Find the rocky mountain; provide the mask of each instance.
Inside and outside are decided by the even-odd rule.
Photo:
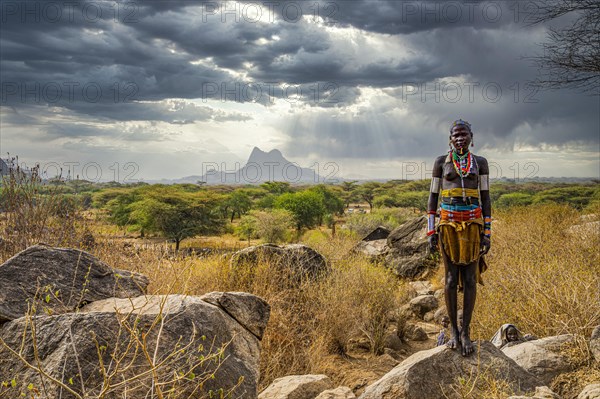
[[[245,165],[241,167],[239,164],[235,165],[215,164],[211,166],[206,166],[206,170],[204,174],[200,176],[190,176],[179,179],[174,183],[191,183],[204,182],[207,184],[260,184],[269,181],[282,181],[299,184],[316,184],[324,181],[324,178],[319,175],[317,171],[310,168],[302,167],[296,163],[287,160],[279,150],[275,149],[268,152],[262,151],[259,147],[254,147]]]

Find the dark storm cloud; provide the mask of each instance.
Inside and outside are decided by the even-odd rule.
[[[388,34],[407,34],[441,28],[451,28],[468,26],[477,28],[496,29],[513,23],[530,22],[538,11],[533,1],[482,1],[478,0],[464,1],[444,0],[440,1],[356,0],[326,0],[310,1],[282,0],[275,2],[271,2],[270,15],[287,22],[295,21],[298,14],[310,18],[320,17],[329,27],[344,27],[351,26],[365,31]],[[242,0],[241,4],[268,4],[269,2],[250,0]],[[240,14],[244,18],[243,5]],[[221,9],[220,15],[225,14]]]
[[[457,28],[465,23],[440,23],[438,19],[449,19],[442,9],[437,11],[424,8],[426,19],[416,17],[418,3],[371,2],[361,1],[319,3],[284,2],[270,10],[271,15],[256,22],[243,12],[248,3],[240,5],[238,11],[220,2],[129,2],[119,3],[93,1],[69,3],[25,2],[7,2],[2,4],[2,79],[5,91],[14,92],[13,84],[19,85],[17,94],[40,83],[39,92],[55,82],[62,86],[74,81],[80,87],[92,85],[90,95],[75,89],[68,101],[89,102],[89,98],[107,103],[128,95],[121,86],[130,84],[137,89],[137,99],[197,98],[206,96],[205,84],[247,83],[253,81],[295,84],[334,82],[341,86],[369,85],[390,86],[399,80],[410,79],[423,81],[440,75],[431,70],[436,67],[419,58],[394,62],[387,65],[373,64],[350,70],[343,67],[361,54],[336,57],[335,42],[323,28],[300,19],[290,19],[290,13],[301,5],[300,14],[322,16],[329,20],[379,32],[375,27],[386,27],[388,19],[400,21],[405,28],[392,33],[407,33],[442,26]],[[249,79],[245,81],[232,75],[224,68],[235,71],[249,70]],[[213,65],[190,65],[190,61],[212,59]],[[356,16],[363,14],[365,26],[356,23]],[[248,101],[243,95],[236,95],[234,101]],[[94,91],[99,91],[95,85],[101,88],[101,97],[97,100]],[[45,93],[53,100],[53,90],[49,88]],[[269,40],[269,44],[259,44],[260,39]],[[404,17],[397,12],[407,12],[411,17]],[[62,99],[62,105],[72,107]],[[8,104],[14,95],[8,95]]]
[[[283,149],[285,153],[295,157],[301,157],[308,153],[317,154],[323,162],[330,159],[343,158],[374,159],[390,159],[400,156],[410,157],[431,156],[430,139],[433,133],[429,128],[419,129],[407,123],[403,125],[398,125],[398,120],[393,115],[368,115],[361,117],[351,117],[333,118],[325,116],[320,117],[315,120],[299,117],[295,119],[289,132],[294,141]]]
[[[386,89],[413,118],[410,123],[400,124],[402,117],[373,108],[371,117],[324,121],[318,130],[300,120],[295,129],[285,132],[294,139],[293,151],[315,152],[332,156],[374,157],[436,154],[426,138],[444,130],[448,122],[459,117],[473,120],[483,140],[491,146],[511,146],[514,142],[559,144],[574,140],[597,143],[598,122],[595,99],[570,92],[533,93],[524,86],[536,73],[523,57],[537,52],[545,26],[527,27],[527,23],[536,12],[532,2],[413,2],[386,0],[320,1],[316,2],[280,1],[259,18],[250,14],[255,4],[266,5],[258,1],[225,4],[211,1],[75,2],[67,10],[63,3],[3,1],[1,11],[1,105],[24,109],[37,106],[64,107],[85,120],[112,121],[156,121],[179,125],[202,121],[247,120],[247,115],[228,113],[184,102],[168,105],[162,99],[210,99],[223,101],[256,102],[269,106],[275,98],[282,98],[300,107],[343,108],[356,103],[363,87]],[[70,128],[57,124],[48,128],[49,137],[111,135],[115,132],[91,124]],[[443,83],[462,86],[462,99],[455,102],[444,98]],[[481,92],[488,85],[502,89],[502,100],[494,103]],[[298,15],[321,17],[326,25],[310,22]],[[475,101],[464,100],[471,87],[475,87]],[[417,117],[427,122],[425,128],[412,121]],[[529,126],[536,127],[525,136],[518,136]],[[59,5],[61,15],[47,4]],[[422,100],[421,91],[434,91]],[[538,103],[524,103],[528,95]]]

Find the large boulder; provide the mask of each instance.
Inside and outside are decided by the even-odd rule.
[[[262,262],[266,262],[270,265],[287,272],[294,281],[302,280],[306,278],[313,279],[327,272],[328,268],[325,258],[319,253],[310,247],[300,244],[292,244],[281,246],[270,244],[261,245],[248,247],[233,254],[231,261],[232,268],[236,268],[244,265],[255,267]]]
[[[410,278],[415,278],[422,275],[430,269],[436,267],[438,262],[433,259],[428,250],[428,244],[426,232],[426,218],[422,216],[408,221],[403,224],[392,231],[387,239],[387,245],[388,249],[385,256],[386,264],[396,274],[401,277]]]
[[[112,297],[125,298],[143,295],[149,282],[146,276],[136,273],[112,268],[87,252],[75,249],[55,248],[42,245],[37,245],[28,248],[12,257],[0,266],[0,323],[22,317],[28,312],[28,307],[36,304],[38,313],[43,312],[52,314],[70,312],[87,303]]]
[[[517,345],[504,347],[502,350],[505,354],[526,370],[535,375],[546,385],[550,384],[553,378],[562,373],[573,371],[573,366],[567,357],[561,353],[564,345],[568,345],[574,342],[574,336],[569,334],[547,337],[531,341],[520,343]]]
[[[363,238],[362,241],[366,241],[365,242],[378,240],[385,239],[390,235],[390,230],[385,227],[381,226],[378,226]]]
[[[516,392],[533,392],[537,386],[543,385],[537,378],[522,368],[504,354],[490,342],[480,340],[476,345],[476,352],[468,357],[463,357],[459,351],[442,346],[427,350],[418,352],[409,357],[365,390],[359,399],[393,399],[402,398],[411,399],[434,398],[454,398],[459,397],[455,389],[459,377],[469,376],[473,377],[479,373],[487,373],[491,376],[503,380]],[[477,396],[478,388],[474,387],[473,395]]]
[[[270,307],[267,302],[256,296],[248,293],[240,292],[212,292],[201,296],[200,299],[212,304],[220,307],[232,317],[254,334],[257,338],[262,339],[266,326],[266,322],[269,318],[270,311]]]
[[[363,238],[353,249],[354,252],[361,253],[372,260],[378,260],[386,254],[388,249],[387,244],[387,238],[391,231],[382,226],[378,226]]]
[[[10,348],[19,352],[22,359],[0,345],[0,381],[15,381],[13,398],[36,390],[44,392],[39,398],[47,399],[58,398],[71,399],[70,389],[85,397],[97,397],[102,389],[106,389],[104,399],[157,397],[157,387],[161,387],[163,394],[174,388],[183,397],[205,397],[210,392],[232,392],[233,397],[256,398],[258,385],[260,338],[249,330],[264,330],[269,314],[262,299],[254,297],[255,304],[250,305],[251,298],[246,295],[239,300],[231,299],[234,293],[228,293],[227,310],[196,297],[178,295],[158,296],[144,296],[128,299],[113,298],[92,303],[73,313],[49,316],[23,317],[4,324],[0,329],[0,336]],[[255,309],[263,316],[259,322],[251,315],[234,318],[230,314],[242,314],[247,309]],[[48,378],[42,378],[38,372],[25,365],[24,361],[48,374]],[[240,325],[240,319],[250,320],[259,326]],[[231,309],[237,303],[246,304],[240,309]],[[211,298],[220,297],[214,293]]]
[[[329,377],[325,375],[292,375],[279,378],[274,380],[272,384],[259,394],[258,399],[312,399],[324,391],[333,388],[333,384]]]
[[[388,249],[387,244],[387,239],[378,239],[380,240],[363,241],[359,242],[354,248],[353,251],[364,254],[364,255],[372,260],[376,260],[382,257],[386,254]]]
[[[600,399],[600,383],[596,383],[598,384],[591,384],[586,386],[578,396],[577,399]]]

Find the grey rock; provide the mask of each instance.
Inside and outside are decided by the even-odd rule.
[[[332,380],[325,375],[291,375],[280,378],[274,380],[272,384],[259,394],[258,399],[301,399],[314,398],[324,391],[333,388]]]
[[[419,318],[423,318],[424,314],[437,308],[438,306],[438,302],[433,295],[422,295],[412,299],[409,303],[412,312]]]
[[[368,257],[373,259],[377,259],[381,257],[387,253],[387,239],[380,239],[378,240],[366,241],[362,241],[357,244],[352,251],[356,252],[361,253]]]
[[[426,231],[426,217],[419,217],[408,221],[391,232],[387,239],[387,243],[388,251],[385,257],[386,265],[396,274],[401,277],[408,278],[414,278],[437,266],[438,262],[432,258],[428,251],[428,245]]]
[[[591,351],[594,358],[597,362],[600,362],[600,325],[595,327],[592,333],[589,344],[590,348]]]
[[[445,316],[447,316],[447,312],[445,306],[442,306],[436,310],[434,314],[434,321],[438,323],[441,323],[442,318]]]
[[[549,385],[554,377],[565,372],[569,372],[573,370],[573,366],[567,357],[561,354],[561,347],[574,341],[574,337],[568,333],[564,335],[554,336],[521,343],[517,345],[504,347],[502,350],[505,354],[526,370],[535,375],[543,382],[543,385]]]
[[[252,294],[241,292],[212,292],[201,296],[200,299],[212,304],[220,307],[242,325],[255,335],[258,339],[262,339],[270,314],[270,307],[266,301]]]
[[[387,334],[385,338],[384,339],[384,348],[388,348],[396,351],[401,349],[403,345],[402,341],[399,337],[396,330],[393,333]]]
[[[129,382],[115,386],[104,397],[108,399],[155,397],[150,394],[153,373],[142,350],[144,346],[154,364],[160,365],[154,370],[158,382],[166,383],[162,390],[166,391],[175,385],[167,382],[180,374],[187,377],[179,381],[177,388],[182,397],[202,397],[210,390],[233,389],[234,397],[256,398],[259,373],[260,342],[258,338],[220,308],[195,297],[176,295],[162,296],[144,296],[128,299],[113,298],[92,303],[82,308],[80,312],[53,316],[39,316],[35,318],[37,358],[34,353],[31,336],[31,319],[24,317],[4,324],[0,329],[0,337],[12,348],[20,348],[22,336],[26,338],[22,355],[31,364],[38,364],[54,378],[64,382],[79,394],[85,389],[84,397],[96,397],[101,390],[104,382],[100,357],[107,375],[116,373],[111,383]],[[28,392],[26,385],[30,383],[38,389],[42,388],[39,376],[0,345],[0,381],[9,381],[14,378],[17,382],[16,392]],[[41,398],[72,398],[65,390],[46,381],[47,395]],[[224,351],[218,356],[221,347]]]
[[[310,247],[300,244],[292,244],[281,246],[270,244],[261,245],[248,247],[233,254],[231,260],[231,265],[234,269],[244,265],[248,265],[253,268],[261,262],[267,262],[272,266],[289,273],[292,281],[297,282],[307,279],[315,279],[329,271],[325,258],[319,253]]]
[[[444,302],[445,295],[444,290],[445,289],[439,289],[435,291],[434,296],[439,302]]]
[[[349,387],[342,386],[335,389],[330,390],[326,390],[320,393],[315,399],[355,399],[356,397],[353,392]]]
[[[476,353],[468,357],[464,357],[457,351],[441,346],[428,350],[417,352],[405,360],[372,385],[368,386],[359,399],[391,399],[404,398],[408,399],[439,398],[444,397],[453,398],[457,397],[452,388],[458,375],[475,375],[481,370],[492,373],[506,382],[516,392],[533,392],[536,386],[542,385],[538,379],[515,363],[492,344],[486,341],[476,342]],[[474,397],[479,392],[473,392]]]
[[[408,283],[411,288],[416,291],[417,295],[417,296],[428,295],[434,294],[433,287],[433,285],[428,281],[414,281]]]
[[[427,334],[423,328],[417,325],[411,323],[407,323],[404,329],[404,333],[406,338],[413,341],[425,341],[429,338]]]
[[[578,396],[577,399],[600,399],[600,383],[596,383],[598,384],[591,384],[586,386]]]
[[[417,322],[416,325],[417,326],[424,330],[427,335],[434,335],[437,337],[441,328],[440,326],[435,324],[424,322]]]
[[[389,348],[384,348],[384,353],[392,358],[397,362],[394,366],[396,365],[406,357],[407,356],[402,356],[406,353],[406,349],[396,350]]]
[[[435,317],[435,312],[433,311],[429,311],[423,316],[423,320],[427,322],[431,322],[434,321]]]
[[[362,241],[372,241],[384,239],[385,240],[389,236],[390,232],[390,230],[382,226],[378,226],[363,238]]]
[[[27,313],[29,304],[37,303],[37,311],[53,314],[69,312],[87,303],[112,297],[126,298],[143,295],[149,282],[147,277],[137,273],[112,268],[87,252],[75,249],[55,248],[42,245],[37,245],[28,248],[12,257],[0,266],[0,323],[19,318]]]
[[[555,393],[549,388],[546,386],[539,386],[535,388],[535,392],[533,396],[512,396],[507,399],[561,399],[559,395]]]

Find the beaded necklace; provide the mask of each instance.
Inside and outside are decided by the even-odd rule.
[[[467,199],[464,184],[464,178],[470,173],[472,164],[472,155],[470,151],[460,157],[456,152],[457,151],[452,151],[452,155],[453,165],[456,171],[460,178],[463,196],[463,200],[466,204]]]
[[[462,178],[467,176],[470,172],[472,163],[472,155],[470,151],[465,154],[461,156],[454,151],[452,151],[453,164],[456,171]]]

